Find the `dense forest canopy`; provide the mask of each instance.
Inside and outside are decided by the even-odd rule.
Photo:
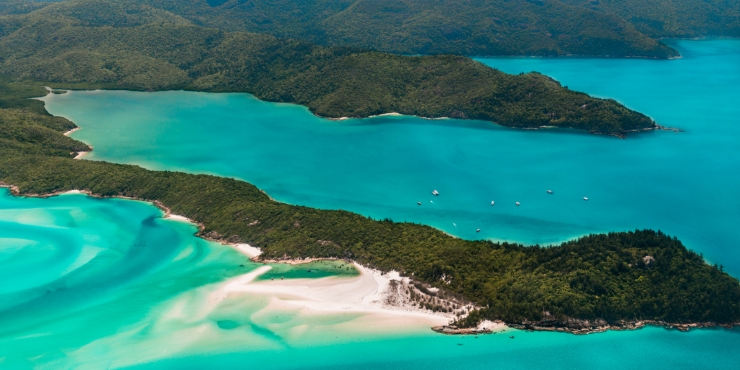
[[[481,307],[469,319],[502,319],[511,323],[541,319],[545,313],[558,318],[601,319],[609,321],[647,319],[675,322],[708,322],[731,323],[740,321],[740,283],[716,266],[707,265],[700,256],[688,250],[676,239],[655,231],[640,231],[592,235],[551,247],[530,246],[458,239],[430,227],[415,224],[373,220],[350,212],[321,210],[275,202],[253,185],[241,181],[213,176],[147,170],[137,166],[72,159],[76,151],[90,150],[86,145],[62,134],[76,125],[64,119],[35,112],[39,106],[24,97],[40,93],[32,87],[2,79],[0,83],[0,97],[15,106],[0,110],[0,182],[15,186],[19,194],[42,194],[75,189],[88,191],[101,196],[124,196],[159,202],[173,211],[203,224],[202,235],[225,241],[249,243],[262,249],[266,258],[332,257],[349,259],[386,271],[394,269],[417,280],[470,299]]]
[[[603,12],[616,14],[628,21],[639,31],[651,37],[657,38],[662,37],[692,37],[719,36],[740,37],[740,1],[734,0],[560,0],[566,3],[581,6]]]
[[[587,55],[636,56],[666,58],[677,54],[674,50],[640,33],[633,26],[617,15],[566,4],[556,0],[317,0],[302,1],[282,0],[209,0],[145,0],[148,4],[166,9],[203,25],[238,31],[264,32],[283,37],[294,37],[325,45],[347,45],[397,53],[417,53],[426,54],[449,53],[467,55]]]
[[[177,14],[199,25],[231,31],[245,31],[299,39],[322,45],[358,47],[403,54],[522,55],[551,55],[629,56],[661,58],[678,56],[678,52],[658,40],[667,37],[740,36],[740,2],[731,0],[385,0],[107,0],[112,2],[145,4]],[[29,12],[52,2],[35,0],[9,0],[0,4],[0,14]]]
[[[175,13],[200,25],[232,31],[247,31],[301,39],[324,45],[360,47],[395,53],[424,54],[449,53],[467,55],[569,55],[665,57],[677,56],[677,52],[656,39],[666,37],[740,36],[740,1],[730,0],[302,0],[116,0],[120,2],[143,3]],[[14,0],[13,2],[33,2],[29,0]]]
[[[591,132],[622,136],[631,131],[655,128],[655,123],[650,118],[626,108],[613,100],[597,99],[568,89],[552,79],[537,73],[509,75],[465,57],[445,55],[431,56],[402,56],[342,47],[325,47],[301,41],[258,34],[226,31],[198,26],[178,15],[146,5],[100,0],[88,0],[57,3],[26,14],[0,16],[0,72],[19,78],[27,78],[69,86],[149,90],[188,89],[219,92],[228,91],[251,93],[261,99],[306,105],[315,114],[328,117],[363,117],[391,112],[428,117],[446,117],[486,120],[513,127],[534,128],[545,126],[582,129]]]

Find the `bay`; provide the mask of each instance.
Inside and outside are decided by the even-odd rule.
[[[656,119],[659,124],[685,130],[680,133],[662,131],[634,134],[625,140],[564,130],[527,131],[504,128],[486,122],[438,120],[391,116],[333,121],[314,117],[305,107],[260,101],[247,94],[216,94],[176,91],[152,93],[120,91],[77,91],[45,98],[49,112],[70,118],[83,128],[72,135],[96,147],[87,159],[137,164],[150,168],[214,174],[242,179],[258,186],[279,201],[327,209],[344,209],[372,217],[428,224],[460,237],[514,241],[530,244],[550,244],[591,233],[649,228],[659,229],[682,240],[690,248],[702,253],[709,262],[723,265],[731,274],[740,275],[740,259],[736,231],[740,218],[740,147],[735,143],[740,131],[740,41],[719,39],[699,41],[673,41],[684,57],[676,60],[547,58],[508,58],[478,59],[484,63],[511,73],[535,70],[548,74],[573,89],[619,101]],[[430,195],[435,188],[441,196]]]
[[[479,61],[511,73],[540,70],[573,89],[617,100],[656,119],[662,125],[684,129],[683,133],[653,132],[634,135],[625,140],[557,130],[523,131],[499,127],[489,123],[385,116],[359,120],[330,121],[313,116],[302,106],[262,102],[246,94],[213,94],[186,92],[79,91],[45,98],[49,112],[70,118],[83,128],[72,135],[96,147],[86,159],[138,164],[146,167],[236,177],[253,183],[281,201],[330,209],[345,209],[370,216],[429,224],[466,239],[485,238],[549,244],[594,232],[655,228],[670,233],[738,277],[740,271],[736,232],[740,219],[740,147],[735,142],[740,124],[740,41],[736,40],[672,41],[684,57],[678,60],[496,58]],[[250,367],[270,369],[337,368],[379,369],[576,368],[735,368],[739,361],[740,330],[695,330],[685,334],[659,328],[581,336],[567,334],[517,331],[475,338],[436,335],[426,328],[372,328],[360,317],[313,317],[269,311],[267,297],[240,296],[209,307],[208,301],[227,280],[258,267],[232,249],[196,238],[194,225],[161,219],[161,211],[143,202],[66,195],[45,199],[13,198],[5,191],[0,192],[0,352],[2,368],[237,368]]]

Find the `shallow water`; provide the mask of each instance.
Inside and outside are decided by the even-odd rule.
[[[0,193],[0,293],[0,367],[4,369],[43,368],[113,368],[133,366],[149,369],[255,368],[264,369],[343,369],[349,367],[361,369],[457,369],[526,368],[541,369],[592,368],[611,369],[634,368],[674,369],[680,367],[716,369],[733,367],[739,362],[740,330],[700,330],[684,333],[656,328],[583,336],[555,333],[532,333],[510,330],[505,333],[478,337],[437,335],[426,328],[393,328],[356,315],[313,315],[300,310],[274,310],[269,298],[253,295],[220,296],[218,291],[223,281],[257,267],[234,249],[194,237],[195,226],[181,222],[161,219],[161,211],[146,203],[127,200],[97,199],[79,195],[64,195],[46,199],[16,198],[3,189]],[[292,267],[283,265],[280,273],[289,276]],[[315,264],[317,271],[337,269]]]
[[[48,111],[70,118],[83,128],[72,135],[96,147],[89,159],[139,164],[151,169],[169,169],[236,177],[253,183],[280,201],[329,209],[344,209],[375,217],[429,224],[466,239],[485,238],[543,244],[561,241],[588,233],[653,228],[677,236],[689,247],[703,253],[710,262],[721,264],[734,275],[740,275],[740,251],[736,246],[740,212],[740,149],[740,124],[740,40],[679,41],[674,44],[685,56],[677,60],[542,58],[480,59],[485,63],[512,73],[535,70],[547,73],[573,89],[615,99],[656,119],[661,125],[682,128],[686,133],[654,132],[633,135],[627,140],[568,131],[543,130],[536,132],[502,128],[489,123],[451,120],[427,120],[411,117],[378,117],[360,120],[331,121],[315,117],[302,106],[262,102],[246,94],[215,94],[188,92],[147,93],[119,91],[74,92],[46,97]],[[435,188],[442,194],[437,197],[430,195]]]

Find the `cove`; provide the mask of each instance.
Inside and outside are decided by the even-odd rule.
[[[434,334],[427,327],[397,331],[384,327],[378,328],[359,317],[313,316],[298,312],[281,312],[269,308],[269,298],[251,295],[214,299],[221,283],[258,267],[232,248],[193,237],[195,225],[161,218],[163,213],[148,203],[118,199],[97,199],[78,194],[67,194],[44,199],[12,197],[6,189],[0,189],[0,323],[0,366],[4,369],[48,368],[124,368],[165,369],[176,368],[343,369],[349,367],[361,369],[419,369],[442,368],[454,369],[513,368],[554,369],[578,367],[608,369],[619,369],[648,361],[654,369],[697,368],[730,368],[738,362],[739,330],[700,330],[684,333],[657,328],[583,336],[555,333],[513,331],[515,340],[504,334],[459,337]]]
[[[659,124],[684,129],[682,133],[659,131],[632,135],[625,140],[570,131],[528,131],[509,129],[482,122],[422,119],[411,117],[378,117],[356,120],[331,121],[315,117],[302,106],[262,102],[246,94],[215,94],[177,91],[152,93],[119,91],[76,91],[44,98],[49,112],[67,117],[83,128],[71,135],[96,147],[87,159],[136,164],[153,169],[206,173],[238,178],[255,184],[279,201],[328,209],[344,209],[372,217],[428,224],[460,237],[548,244],[591,233],[649,228],[659,229],[682,240],[689,248],[701,252],[709,262],[720,264],[737,277],[740,273],[740,251],[736,247],[740,207],[740,148],[735,140],[740,134],[740,41],[736,40],[673,41],[684,58],[673,60],[546,58],[493,58],[479,61],[511,73],[536,70],[554,77],[570,88],[617,100],[656,119]],[[441,196],[430,195],[435,188]]]

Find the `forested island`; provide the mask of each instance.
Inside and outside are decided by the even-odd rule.
[[[70,190],[82,190],[101,197],[128,197],[150,201],[200,223],[200,236],[220,241],[248,243],[262,249],[264,259],[337,258],[350,260],[385,271],[396,270],[418,282],[473,302],[478,308],[458,321],[459,325],[473,325],[481,319],[502,320],[513,325],[537,329],[539,325],[572,325],[581,329],[585,322],[627,327],[640,320],[675,323],[703,323],[731,325],[740,321],[740,283],[717,266],[707,265],[701,256],[688,250],[675,238],[650,230],[592,235],[549,247],[462,240],[427,226],[383,220],[373,220],[350,212],[321,210],[275,202],[250,183],[213,176],[147,170],[137,166],[71,159],[77,152],[91,150],[86,144],[62,135],[76,126],[65,118],[48,116],[39,101],[25,99],[44,94],[44,88],[3,80],[0,86],[0,181],[17,195],[47,195]],[[432,310],[449,310],[445,303],[435,300],[424,304]]]
[[[131,3],[144,4],[176,14],[198,25],[231,31],[265,33],[279,37],[299,39],[326,46],[351,46],[404,54],[520,55],[556,56],[573,55],[624,57],[669,58],[679,56],[677,51],[660,42],[660,38],[679,38],[717,36],[740,37],[740,5],[737,1],[705,0],[482,0],[467,1],[447,0],[247,0],[107,0],[122,4]],[[17,13],[28,12],[50,4],[45,1],[9,0],[0,5],[0,13]]]
[[[570,90],[551,78],[537,73],[511,75],[488,67],[467,57],[447,55],[427,56],[402,56],[348,47],[326,47],[292,39],[282,39],[267,35],[227,31],[199,26],[184,18],[167,11],[136,3],[94,0],[56,3],[27,13],[0,16],[0,71],[17,79],[30,79],[61,87],[148,90],[182,89],[217,92],[248,92],[263,100],[303,104],[315,114],[329,118],[362,117],[394,112],[431,118],[446,117],[492,121],[505,126],[522,128],[559,127],[624,137],[629,132],[657,128],[653,120],[610,99],[599,99]]]

